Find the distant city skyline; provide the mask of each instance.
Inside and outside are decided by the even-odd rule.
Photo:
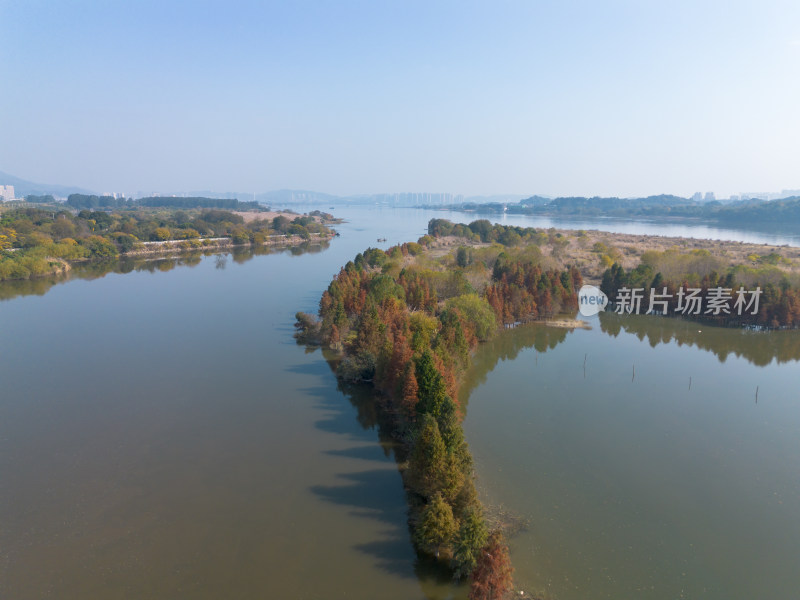
[[[0,171],[0,200],[8,201],[14,198],[14,186],[9,183],[15,183],[24,191],[17,195],[21,198],[29,193],[40,194],[50,194],[63,200],[70,193],[80,193],[119,198],[139,198],[155,196],[189,196],[236,197],[241,200],[257,200],[262,202],[321,203],[345,199],[352,200],[365,198],[399,205],[450,204],[469,202],[514,202],[534,196],[549,198],[565,197],[570,195],[552,195],[539,193],[468,195],[445,192],[416,191],[394,192],[381,192],[345,195],[330,194],[323,190],[306,190],[292,189],[253,191],[230,190],[226,191],[208,190],[171,190],[103,191],[80,188],[69,190],[69,186],[42,182],[30,182]],[[776,200],[792,197],[800,197],[800,189],[783,189],[779,191],[742,192],[720,197],[712,191],[702,192],[681,196],[695,201],[706,202],[717,200],[724,202],[749,199]],[[609,197],[634,198],[662,195],[680,195],[667,192],[642,196],[605,196]],[[599,194],[592,194],[585,197],[595,197]]]
[[[787,0],[731,3],[719,1],[652,3],[621,0],[558,3],[510,2],[240,2],[115,2],[25,3],[0,0],[4,35],[0,43],[0,170],[24,179],[110,192],[215,190],[310,190],[342,196],[418,192],[460,195],[645,196],[666,193],[687,197],[712,190],[718,200],[743,193],[762,194],[800,188],[800,118],[800,4]]]

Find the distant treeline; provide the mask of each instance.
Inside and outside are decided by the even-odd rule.
[[[49,194],[44,195],[29,195],[25,196],[25,201],[29,203],[40,204],[52,204],[56,202],[55,198]]]
[[[754,264],[729,266],[706,250],[694,250],[685,254],[674,249],[662,252],[653,251],[643,252],[639,266],[626,270],[616,262],[603,273],[601,288],[619,312],[645,313],[649,311],[730,326],[751,326],[767,328],[800,328],[800,278],[779,268],[779,264],[784,260],[779,255],[751,256]]]
[[[104,276],[109,273],[127,274],[133,272],[166,272],[178,267],[193,267],[201,263],[203,255],[217,254],[216,268],[223,269],[229,264],[228,259],[233,263],[242,264],[257,256],[279,253],[296,256],[308,253],[320,253],[329,247],[329,241],[314,242],[285,246],[238,245],[226,248],[224,255],[216,247],[202,248],[195,252],[180,253],[177,257],[173,254],[162,258],[156,258],[152,256],[136,256],[120,255],[118,259],[106,260],[88,260],[70,263],[69,279],[93,279]],[[64,280],[59,278],[47,277],[30,277],[3,281],[0,287],[0,301],[28,295],[43,295]]]
[[[140,210],[96,210],[82,209],[76,215],[67,210],[50,210],[30,207],[8,210],[0,214],[0,280],[21,279],[44,275],[63,270],[65,262],[110,258],[144,249],[143,242],[173,242],[181,249],[197,249],[212,246],[217,242],[203,238],[229,238],[232,244],[241,245],[247,244],[264,245],[271,236],[296,236],[304,240],[331,235],[333,231],[310,216],[297,216],[292,219],[279,215],[270,220],[254,220],[246,223],[241,215],[225,210],[211,209],[187,211],[168,208],[160,211]]]
[[[724,204],[718,201],[700,202],[671,195],[659,195],[641,198],[587,197],[561,197],[552,199],[536,196],[523,200],[516,204],[503,204],[499,203],[481,204],[470,203],[458,205],[458,209],[490,214],[506,213],[511,214],[599,217],[603,216],[622,217],[664,217],[699,218],[724,222],[761,222],[800,223],[800,197],[793,197],[775,201],[744,200]]]
[[[116,198],[112,196],[103,196],[80,194],[72,194],[68,197],[67,204],[72,207],[79,210],[84,209],[103,209],[148,207],[153,208],[210,209],[241,210],[263,210],[266,208],[254,201],[243,202],[236,199],[222,199],[199,197],[184,197],[158,196],[135,199]]]

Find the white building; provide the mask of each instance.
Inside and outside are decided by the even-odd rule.
[[[15,199],[15,195],[14,186],[8,185],[0,185],[0,200],[5,201],[10,201]]]

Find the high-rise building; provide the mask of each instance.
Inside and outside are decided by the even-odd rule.
[[[14,186],[10,185],[0,185],[0,200],[5,201],[10,201],[15,199],[15,193]]]

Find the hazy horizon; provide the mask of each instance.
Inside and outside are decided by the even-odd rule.
[[[798,160],[800,81],[800,5],[786,0],[744,3],[678,1],[667,5],[629,1],[560,3],[555,6],[525,2],[482,3],[242,3],[233,7],[219,2],[121,3],[20,3],[0,0],[4,33],[0,49],[0,133],[0,170],[30,181],[129,194],[146,189],[168,194],[195,190],[253,192],[294,189],[344,196],[421,191],[464,195],[639,196],[714,192],[717,197],[800,188]]]

